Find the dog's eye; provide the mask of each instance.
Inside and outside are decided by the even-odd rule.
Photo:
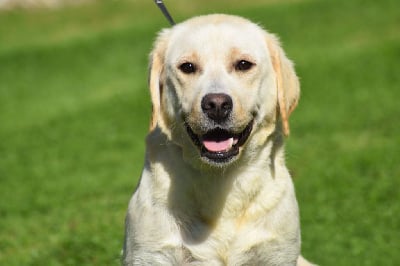
[[[196,66],[193,63],[187,62],[184,63],[179,66],[179,69],[184,73],[188,74],[195,73],[197,69],[196,70]]]
[[[244,60],[241,60],[237,62],[235,66],[235,70],[240,71],[246,71],[251,69],[254,65],[254,63]]]

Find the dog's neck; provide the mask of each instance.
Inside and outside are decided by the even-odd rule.
[[[169,139],[160,131],[149,134],[146,167],[154,180],[153,184],[159,185],[152,188],[157,196],[158,203],[165,204],[170,211],[181,224],[181,228],[189,234],[191,241],[200,241],[207,236],[204,232],[217,226],[219,220],[233,220],[237,223],[241,223],[241,217],[247,216],[249,211],[257,212],[272,208],[279,200],[284,188],[280,180],[276,180],[275,173],[279,167],[284,169],[283,148],[282,139],[279,134],[270,134],[257,155],[244,152],[238,160],[242,160],[223,168],[199,166],[194,166],[183,160],[175,159],[183,156],[181,148]],[[263,206],[253,205],[253,203],[265,189],[266,186],[274,186],[277,193],[269,198],[264,195],[267,200]],[[197,237],[193,232],[201,232]]]

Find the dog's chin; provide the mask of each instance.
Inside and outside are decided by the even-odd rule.
[[[245,144],[251,133],[253,128],[253,121],[252,119],[242,131],[238,132],[233,132],[228,130],[221,127],[216,127],[207,131],[202,134],[196,134],[189,125],[188,123],[185,123],[186,129],[188,134],[195,145],[199,150],[202,160],[209,164],[218,166],[222,166],[230,163],[234,161],[238,158],[241,147]]]

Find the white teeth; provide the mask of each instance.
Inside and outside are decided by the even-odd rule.
[[[232,146],[234,145],[234,139],[233,138],[229,138],[229,144],[228,145],[229,149],[233,147]]]
[[[238,139],[234,138],[236,139],[233,139],[233,145],[236,145],[238,143]]]

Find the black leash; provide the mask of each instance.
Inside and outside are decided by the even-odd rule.
[[[171,25],[172,26],[176,24],[168,11],[162,0],[155,0],[155,2],[162,12],[163,14],[167,19]]]

